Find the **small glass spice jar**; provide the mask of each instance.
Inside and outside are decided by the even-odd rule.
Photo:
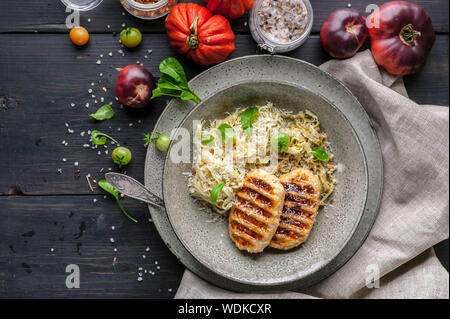
[[[313,21],[313,10],[311,4],[308,0],[280,0],[276,1],[266,0],[256,0],[250,13],[249,25],[252,36],[258,44],[261,49],[266,50],[272,54],[291,51],[302,45],[308,38],[311,32]]]
[[[93,9],[97,7],[104,0],[61,0],[64,5],[69,8],[73,10],[80,11],[88,11]]]
[[[169,13],[173,6],[177,4],[178,0],[120,0],[121,4],[125,9],[127,11],[134,16],[139,18],[148,20],[157,19],[166,15]]]

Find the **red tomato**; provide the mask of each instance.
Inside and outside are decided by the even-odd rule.
[[[367,37],[368,31],[366,25],[366,19],[360,12],[354,9],[347,8],[337,10],[331,13],[323,25],[321,30],[320,37],[323,48],[334,58],[343,59],[353,57],[364,43]]]
[[[375,10],[368,19],[369,34],[372,42],[372,52],[377,63],[382,66],[390,73],[396,75],[404,75],[416,73],[424,67],[427,57],[435,41],[435,32],[430,17],[424,9],[417,5],[406,1],[392,1],[383,5]]]

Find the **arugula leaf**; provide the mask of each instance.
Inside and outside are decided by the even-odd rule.
[[[202,139],[201,144],[205,146],[210,144],[214,141],[214,137],[211,135],[207,135],[203,137],[207,138],[205,139],[204,140],[202,135]]]
[[[161,62],[159,68],[161,73],[163,74],[158,81],[158,86],[153,92],[152,99],[162,96],[169,96],[179,98],[183,100],[191,100],[198,104],[201,100],[189,87],[187,80],[186,75],[183,68],[179,62],[174,58],[167,58]]]
[[[95,145],[104,145],[106,142],[107,138],[111,140],[117,144],[119,144],[119,142],[110,136],[99,131],[95,130],[91,132],[92,140],[92,144]]]
[[[322,148],[318,147],[314,147],[311,152],[317,159],[323,162],[329,162],[330,160],[329,156],[326,151]]]
[[[112,118],[114,115],[115,114],[113,109],[112,109],[111,105],[108,104],[104,105],[97,110],[95,114],[90,114],[88,115],[95,119],[101,121]]]
[[[241,124],[244,130],[247,134],[248,136],[252,136],[253,131],[253,127],[252,123],[254,118],[258,113],[260,108],[256,107],[252,107],[247,109],[241,113]]]
[[[229,139],[237,140],[236,139],[236,133],[234,129],[228,124],[222,124],[217,128],[216,132],[217,134],[222,140],[225,144],[227,143]]]
[[[222,191],[223,188],[225,184],[223,183],[216,185],[212,190],[210,196],[210,200],[212,204],[216,204],[219,196]]]
[[[116,200],[121,210],[125,215],[126,216],[133,221],[133,222],[138,223],[138,221],[132,217],[127,214],[120,202],[119,193],[114,187],[105,180],[103,179],[98,182],[99,187],[100,187],[104,190],[112,195]]]

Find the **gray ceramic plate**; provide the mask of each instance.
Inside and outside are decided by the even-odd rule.
[[[334,193],[335,206],[322,209],[307,244],[286,253],[270,249],[257,256],[244,253],[236,249],[228,237],[226,220],[216,219],[214,213],[200,209],[202,207],[187,194],[187,178],[181,173],[190,171],[191,164],[175,165],[153,149],[149,148],[146,164],[146,186],[159,195],[164,194],[168,215],[163,211],[151,208],[152,217],[161,235],[169,247],[188,268],[205,279],[225,288],[242,291],[289,289],[305,287],[331,274],[348,260],[360,246],[367,235],[376,216],[381,195],[382,167],[381,152],[367,115],[349,91],[333,78],[312,65],[294,59],[276,56],[252,56],[233,60],[210,69],[192,80],[190,84],[204,101],[193,110],[193,103],[174,100],[170,103],[158,122],[155,131],[169,132],[173,128],[183,126],[189,129],[194,119],[221,117],[238,107],[260,104],[268,100],[283,108],[298,111],[308,108],[320,117],[324,131],[328,134],[332,149],[341,168],[336,175],[339,182]],[[160,187],[164,179],[164,192]],[[160,174],[164,168],[164,177]]]

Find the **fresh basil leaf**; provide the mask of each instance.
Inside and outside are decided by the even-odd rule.
[[[88,115],[95,119],[101,121],[112,118],[114,115],[115,114],[113,109],[112,109],[111,105],[108,104],[104,105],[97,110],[95,114]]]
[[[197,103],[201,102],[200,98],[191,91],[183,91],[181,94],[180,98],[183,100],[191,100]]]
[[[216,204],[219,196],[222,191],[223,188],[225,184],[223,183],[216,185],[212,190],[210,196],[210,200],[212,204]]]
[[[254,118],[258,113],[260,108],[256,107],[252,107],[247,109],[241,113],[241,124],[243,129],[247,134],[248,136],[252,136],[253,131],[253,127],[252,123]]]
[[[181,91],[162,88],[159,87],[153,90],[153,94],[151,98],[152,99],[162,96],[169,96],[173,97],[178,98],[180,97]]]
[[[158,81],[158,87],[154,90],[151,99],[164,95],[182,99],[185,100],[191,100],[198,104],[201,100],[189,87],[187,80],[186,75],[183,68],[179,62],[174,58],[168,58],[161,62],[160,66],[160,70],[163,74]]]
[[[312,147],[311,153],[319,160],[323,162],[329,162],[330,160],[328,153],[322,148],[320,147],[314,147],[313,149]]]
[[[104,145],[106,142],[107,138],[111,140],[117,144],[119,144],[117,140],[108,135],[96,130],[95,130],[91,132],[92,142],[92,144],[97,145]]]
[[[170,57],[162,61],[159,67],[161,73],[169,75],[171,77],[179,83],[187,83],[187,79],[183,68],[179,62],[179,61],[172,57]]]
[[[211,135],[207,135],[203,137],[207,138],[205,139],[204,140],[202,136],[202,139],[201,144],[205,146],[209,145],[210,144],[214,141],[214,137]]]
[[[216,132],[217,134],[222,140],[225,144],[231,139],[236,140],[236,133],[234,129],[228,124],[222,124],[217,128]]]
[[[290,142],[290,138],[288,134],[281,132],[282,133],[278,133],[272,137],[271,142],[272,147],[279,151],[280,153],[288,149]]]
[[[115,198],[118,205],[121,210],[124,214],[126,216],[131,220],[136,223],[138,223],[138,221],[129,215],[128,215],[121,204],[119,196],[119,192],[110,184],[105,180],[100,180],[98,183],[99,187],[100,187],[104,190],[109,193]]]

